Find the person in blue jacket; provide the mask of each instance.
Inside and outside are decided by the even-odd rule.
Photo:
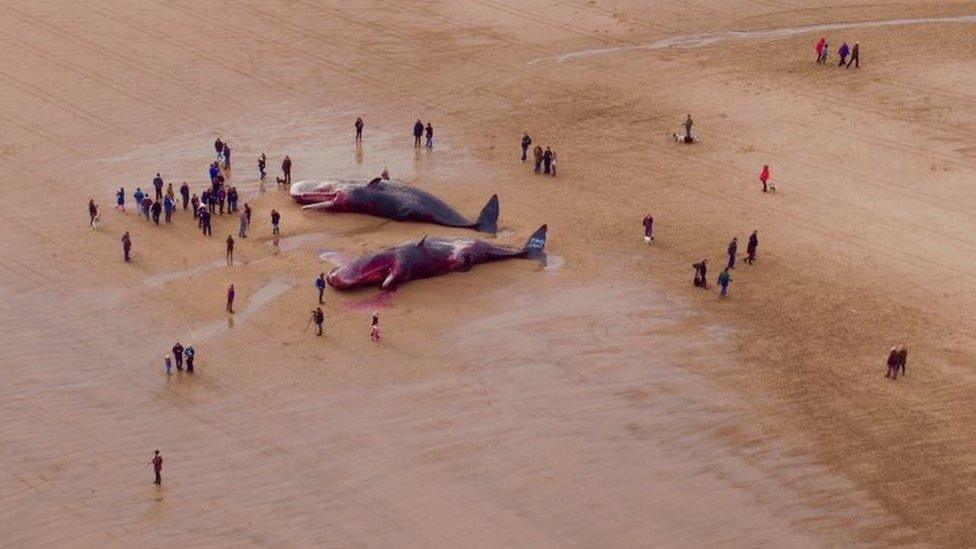
[[[324,292],[326,285],[325,273],[320,273],[320,276],[315,280],[315,285],[318,290],[319,294],[319,304],[324,304]]]
[[[838,51],[839,59],[840,57],[838,67],[843,67],[846,63],[846,59],[850,52],[850,48],[846,42],[843,42]]]
[[[138,211],[141,215],[145,215],[142,205],[145,195],[141,189],[141,188],[137,187],[136,191],[133,193],[133,197],[137,206]]]

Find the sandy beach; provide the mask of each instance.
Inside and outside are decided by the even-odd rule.
[[[976,3],[759,0],[608,0],[254,1],[22,2],[0,2],[0,272],[0,538],[10,547],[180,546],[471,547],[724,547],[975,546],[976,542],[976,292],[976,196],[970,191],[976,168]],[[307,327],[318,275],[363,253],[424,237],[474,236],[462,229],[300,209],[274,181],[286,153],[294,160],[293,179],[375,178],[382,171],[443,198],[471,218],[496,193],[502,207],[495,244],[517,247],[542,223],[549,224],[548,265],[514,259],[404,285],[394,292],[326,290],[324,338]],[[137,186],[151,193],[153,176],[202,192],[218,135],[234,149],[228,180],[255,212],[249,237],[237,238],[237,214],[214,216],[213,237],[203,237],[188,211],[157,227],[136,215],[131,196]],[[558,177],[535,175],[519,158],[522,133],[558,152]],[[177,340],[197,350],[197,372],[165,374],[162,359]],[[714,284],[732,236],[741,243],[728,298],[720,299]],[[887,349],[902,344],[909,348],[907,374],[896,381],[884,378]],[[433,151],[413,148],[411,127],[418,118],[436,128]],[[859,41],[861,68],[837,68],[837,46]],[[688,147],[671,138],[690,112],[699,142]],[[709,290],[692,287],[692,262],[709,259]],[[283,214],[280,253],[271,245],[271,209]],[[755,265],[740,263],[753,230],[761,239]],[[762,194],[757,174],[768,163],[778,191]],[[152,484],[153,449],[165,456],[162,486]],[[820,35],[831,43],[827,65],[813,62]],[[654,215],[655,243],[643,243],[641,219]],[[100,204],[101,227],[88,227],[87,200]],[[223,312],[227,285],[237,288],[236,314]],[[224,262],[224,240],[238,238],[233,267]],[[130,231],[133,262],[123,263],[120,237]],[[380,314],[383,339],[370,342],[370,317]],[[262,184],[255,163],[265,152],[270,177]],[[353,120],[365,119],[364,142],[354,144]],[[118,188],[126,189],[127,213],[113,210]]]

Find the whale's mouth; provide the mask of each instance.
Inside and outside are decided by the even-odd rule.
[[[326,280],[332,287],[339,289],[350,289],[365,286],[381,285],[384,289],[391,283],[395,264],[395,257],[388,255],[380,255],[338,267],[328,273]]]

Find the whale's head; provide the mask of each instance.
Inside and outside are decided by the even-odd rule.
[[[290,188],[290,195],[296,203],[307,205],[318,205],[324,207],[330,207],[343,204],[347,199],[350,188],[349,184],[341,181],[332,181],[305,180],[294,183]]]
[[[326,280],[333,287],[341,290],[369,286],[374,286],[378,285],[385,289],[392,285],[395,279],[395,274],[397,270],[397,257],[394,250],[388,250],[360,258],[352,262],[335,268],[327,274]]]

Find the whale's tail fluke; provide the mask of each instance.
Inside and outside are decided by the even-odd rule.
[[[480,232],[489,233],[493,235],[497,233],[497,222],[500,208],[497,194],[492,196],[483,208],[480,213],[474,228]]]
[[[521,252],[522,256],[530,259],[534,259],[539,261],[544,264],[546,260],[545,248],[547,243],[547,225],[543,224],[527,240]]]

